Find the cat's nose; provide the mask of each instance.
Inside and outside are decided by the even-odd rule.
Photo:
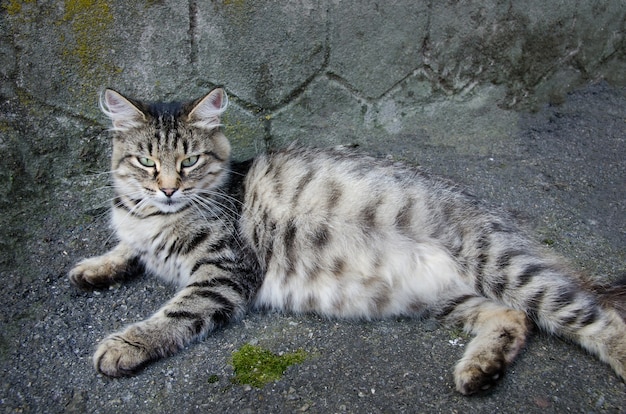
[[[168,198],[172,196],[177,190],[177,188],[160,188],[160,189]]]

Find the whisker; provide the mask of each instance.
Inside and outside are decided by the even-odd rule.
[[[124,216],[121,221],[121,223],[118,223],[118,227],[123,226],[124,226],[127,221],[135,211],[139,209],[144,207],[144,205],[149,203],[149,200],[145,198],[142,198],[139,202],[128,211]],[[110,237],[105,240],[105,244],[107,244],[114,235],[114,233],[112,233]]]
[[[212,199],[218,198],[222,198],[230,202],[235,205],[239,205],[239,206],[243,205],[243,202],[236,198],[220,190],[206,189],[197,189],[194,191],[198,194],[204,194],[209,195]]]
[[[189,199],[191,204],[202,217],[207,224],[211,222],[210,221],[204,213],[198,202],[192,198],[191,198]]]
[[[238,227],[234,222],[240,215],[234,210],[226,208],[224,205],[211,198],[206,198],[202,197],[197,194],[191,194],[189,199],[202,215],[208,223],[209,221],[203,213],[202,210],[208,210],[214,218],[216,220],[221,224],[223,229],[229,233],[233,237],[240,248],[244,248],[238,233],[236,235],[234,231],[238,231]],[[225,220],[225,217],[231,216],[232,221]],[[224,214],[225,210],[229,212],[229,215]]]
[[[229,168],[226,168],[222,167],[220,168],[228,173],[226,174],[231,174],[241,176],[241,177],[245,177],[246,175],[246,173],[243,173],[237,172]]]
[[[234,217],[238,217],[240,214],[235,208],[234,206],[230,207],[223,203],[213,198],[209,198],[207,199],[202,197],[196,194],[194,199],[195,199],[199,201],[200,202],[206,203],[211,203],[219,207],[223,210],[227,211],[233,215]],[[210,206],[207,204],[203,204],[208,207]]]
[[[214,198],[221,198],[230,203],[232,208],[228,208],[225,204],[221,203],[222,208],[227,208],[230,213],[234,215],[234,217],[240,217],[241,213],[238,207],[244,206],[242,201],[230,195],[219,189],[196,189],[197,194],[208,195],[210,200],[212,204],[219,203]],[[230,232],[237,241],[239,247],[243,248],[241,240],[242,240],[240,230],[237,225],[230,225]],[[202,198],[204,200],[208,199]]]
[[[112,184],[108,184],[103,186],[94,188],[88,191],[89,194],[99,191],[101,191],[115,188]]]
[[[196,196],[190,199],[194,204],[196,206],[202,211],[208,211],[214,218],[214,220],[219,220],[223,225],[227,225],[226,224],[221,216],[224,216],[223,212],[223,208],[212,200],[208,199],[204,199],[200,197]],[[211,221],[207,217],[207,222]],[[204,218],[205,217],[203,213]]]
[[[100,221],[104,219],[105,218],[109,217],[110,213],[111,212],[107,209],[106,211],[94,216],[94,220]]]
[[[110,170],[106,171],[101,171],[85,174],[83,174],[83,176],[88,178],[95,177],[99,177],[103,175],[112,175],[117,171],[115,170]]]
[[[209,200],[205,200],[196,196],[189,199],[194,207],[204,219],[207,224],[209,224],[214,221],[218,221],[222,227],[227,229],[231,227],[222,217],[223,216],[222,211],[220,207],[215,205]],[[213,219],[209,219],[203,212],[208,211],[213,217]],[[215,209],[217,206],[217,212]]]
[[[106,198],[102,200],[100,200],[89,208],[88,211],[99,210],[105,208],[106,210],[105,212],[93,216],[95,220],[101,220],[106,217],[109,217],[110,213],[110,207],[120,206],[122,204],[118,202],[116,205],[116,201],[118,198],[117,194],[116,196]],[[142,191],[131,192],[124,195],[131,197],[135,195],[143,195]]]

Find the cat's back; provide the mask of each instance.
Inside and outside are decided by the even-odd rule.
[[[325,149],[292,147],[278,152],[260,155],[253,164],[246,179],[246,206],[254,210],[260,208],[265,215],[278,220],[288,216],[341,216],[342,220],[353,219],[370,226],[390,224],[399,218],[392,213],[402,214],[402,208],[415,203],[425,202],[434,195],[449,192],[445,184],[431,179],[418,169],[385,159],[379,159],[342,148]]]

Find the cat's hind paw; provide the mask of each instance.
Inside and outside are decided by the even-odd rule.
[[[470,395],[487,391],[491,388],[501,379],[505,372],[506,364],[503,359],[496,359],[489,361],[482,361],[484,362],[463,359],[456,366],[454,374],[455,382],[457,391],[464,395]]]
[[[103,340],[99,345],[93,357],[93,362],[95,367],[98,372],[110,377],[119,377],[130,376],[136,373],[153,359],[142,344],[126,339],[123,334],[114,334]]]

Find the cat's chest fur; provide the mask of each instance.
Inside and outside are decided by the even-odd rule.
[[[188,243],[194,227],[190,225],[189,220],[178,215],[161,215],[140,218],[130,215],[123,210],[113,209],[113,223],[120,240],[129,245],[138,255],[148,271],[166,281],[182,287],[189,282],[190,271],[194,262],[193,257],[182,253],[182,249],[178,247]]]

